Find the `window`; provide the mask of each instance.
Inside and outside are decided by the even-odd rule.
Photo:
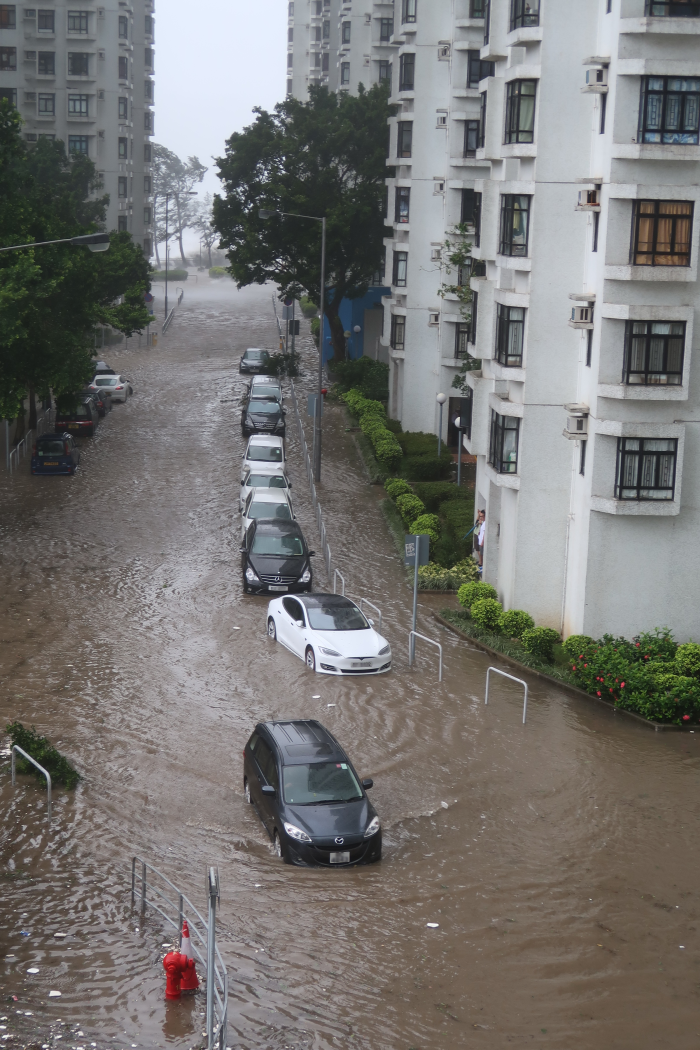
[[[532,143],[534,139],[535,107],[535,100],[537,81],[533,80],[510,81],[506,86],[507,91],[506,98],[505,143]]]
[[[511,0],[511,6],[510,27],[511,31],[518,28],[529,26],[539,26],[539,0]]]
[[[484,148],[485,144],[486,117],[487,103],[487,92],[483,92],[481,95],[479,130],[479,148]]]
[[[16,71],[17,67],[17,49],[14,47],[0,47],[0,70],[5,71]]]
[[[41,32],[45,32],[54,33],[55,29],[55,12],[52,10],[43,10],[39,9],[38,14],[37,29]]]
[[[656,77],[643,77],[642,82],[642,94],[640,112],[639,141],[645,143],[698,144],[700,123],[700,78]]]
[[[478,293],[473,291],[472,301],[472,305],[470,323],[470,337],[469,341],[474,345],[476,345],[477,326],[478,308]]]
[[[681,385],[682,379],[686,327],[685,322],[628,321],[626,325],[623,382],[629,385]]]
[[[649,200],[635,201],[633,262],[637,265],[665,265],[690,266],[690,249],[693,208],[693,202]]]
[[[37,66],[37,71],[39,75],[55,76],[55,52],[43,52],[39,51],[37,57],[38,61]]]
[[[402,121],[397,124],[398,131],[397,140],[397,158],[410,158],[412,155],[412,137],[413,125],[411,121]]]
[[[350,63],[346,62],[342,62],[340,67],[341,71],[340,84],[347,87],[350,83]]]
[[[118,176],[118,198],[127,198],[127,176]]]
[[[330,21],[324,21],[322,29],[322,38],[325,42],[330,40]]]
[[[143,216],[144,214],[144,221],[143,219],[145,225],[150,225],[152,220],[152,212],[151,207],[146,206],[148,207],[144,207]]]
[[[407,281],[407,270],[408,252],[393,252],[393,271],[392,284],[397,287],[406,287]]]
[[[694,0],[647,0],[645,14],[649,16],[664,17],[700,17],[700,4]]]
[[[128,80],[128,58],[124,56],[120,56],[118,59],[118,75],[120,80]]]
[[[123,160],[128,159],[128,139],[125,137],[119,137],[118,140],[118,159]]]
[[[470,0],[469,17],[474,18],[484,18],[485,6],[484,0]]]
[[[468,355],[467,347],[470,340],[471,327],[470,323],[461,322],[456,325],[455,354],[455,358],[465,359]]]
[[[499,363],[507,367],[522,367],[522,362],[525,311],[523,308],[509,307],[497,303],[496,359]]]
[[[329,72],[330,64],[330,56],[328,52],[324,52],[322,56],[322,72],[327,73]]]
[[[119,232],[126,232],[128,228],[126,215],[119,215],[117,221],[117,228]]]
[[[466,120],[465,125],[464,158],[476,157],[476,151],[479,146],[480,136],[480,122],[477,120]]]
[[[598,243],[600,219],[600,212],[593,212],[592,246],[591,248],[592,252],[598,252]]]
[[[403,351],[405,346],[405,317],[402,316],[392,315],[391,322],[391,332],[390,343],[392,348],[399,351]]]
[[[87,34],[89,29],[88,24],[88,11],[73,11],[69,10],[67,13],[68,25],[68,33],[74,33]]]
[[[143,251],[146,258],[150,258],[153,252],[152,243],[152,239],[149,237],[145,237],[143,243]]]
[[[349,21],[342,22],[341,37],[341,44],[349,44],[351,41],[351,22]]]
[[[68,77],[81,77],[89,75],[89,54],[82,52],[68,52]]]
[[[579,466],[579,474],[583,476],[585,473],[586,451],[587,447],[587,440],[581,440],[580,443],[580,450],[579,457],[580,455]]]
[[[490,0],[484,0],[484,45],[489,44],[490,32]]]
[[[17,90],[13,88],[0,88],[0,101],[4,100],[9,103],[9,105],[16,108],[17,104]]]
[[[415,23],[417,20],[417,0],[402,0],[402,23]]]
[[[498,473],[517,473],[518,441],[520,420],[516,417],[502,416],[491,410],[491,425],[489,462]]]
[[[392,75],[392,69],[391,62],[387,60],[381,60],[379,63],[379,73],[378,77],[379,83],[391,83]]]
[[[152,192],[152,179],[150,175],[144,175],[144,194],[149,196]]]
[[[128,98],[124,96],[120,96],[118,99],[118,115],[120,120],[128,120]]]
[[[322,39],[322,30],[321,26],[312,27],[312,34],[311,38],[313,42],[320,43]]]
[[[395,223],[409,223],[410,215],[410,187],[397,187],[395,193]]]
[[[509,194],[501,196],[500,239],[499,254],[509,256],[527,256],[528,246],[530,196]]]
[[[154,18],[150,15],[146,15],[144,27],[145,31],[145,35],[152,37],[154,36]]]
[[[88,117],[88,102],[89,96],[84,94],[75,95],[69,93],[68,100],[68,112],[70,116]]]
[[[479,82],[486,77],[493,76],[495,71],[495,62],[481,60],[479,50],[470,50],[468,54],[467,88],[478,88]]]
[[[120,15],[118,19],[118,34],[120,39],[128,39],[128,17],[124,15]]]
[[[477,196],[473,189],[463,189],[461,192],[461,204],[460,223],[473,225],[476,200]]]
[[[153,112],[147,111],[144,114],[144,131],[148,134],[152,134],[154,130],[154,117]]]
[[[618,441],[615,498],[623,500],[672,500],[674,495],[677,449],[677,439],[662,439],[620,438]]]
[[[14,5],[0,4],[0,29],[16,29],[16,6]]]
[[[144,96],[147,101],[152,102],[154,99],[154,82],[147,79],[144,83]]]
[[[389,42],[393,34],[394,24],[393,18],[382,18],[380,21],[380,42]]]
[[[593,337],[593,329],[589,327],[586,331],[587,342],[586,349],[586,367],[591,367],[592,361]]]
[[[144,163],[151,163],[152,155],[152,148],[151,144],[144,144]]]
[[[154,67],[154,51],[150,48],[146,48],[144,52],[144,62],[146,70],[152,71]]]
[[[414,91],[415,69],[415,54],[404,54],[400,56],[399,83],[399,91]]]
[[[88,136],[82,135],[69,135],[68,141],[69,153],[72,154],[81,154],[87,156],[89,152],[88,145]]]
[[[287,58],[287,64],[288,70],[291,70],[293,66],[293,55],[292,53],[288,53]]]

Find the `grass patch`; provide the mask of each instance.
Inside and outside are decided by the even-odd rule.
[[[381,502],[381,507],[398,554],[403,562],[405,551],[405,537],[406,531],[402,520],[394,503],[390,498],[386,498]]]
[[[53,785],[63,785],[67,788],[74,788],[82,778],[72,765],[51,743],[47,738],[39,735],[34,726],[27,730],[19,721],[6,725],[6,731],[10,737],[12,743],[17,745],[30,755],[46,769],[51,777]],[[16,768],[18,772],[32,774],[43,784],[46,778],[31,764],[18,755],[16,759]]]

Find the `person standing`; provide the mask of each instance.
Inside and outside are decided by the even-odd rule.
[[[484,509],[479,509],[477,517],[477,524],[475,530],[475,539],[474,550],[476,554],[480,572],[482,571],[483,565],[483,551],[485,536],[485,531],[486,525],[485,520],[486,514]]]

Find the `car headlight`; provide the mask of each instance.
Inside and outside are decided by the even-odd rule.
[[[306,583],[310,582],[311,578],[311,572],[310,567],[307,567],[302,574],[300,578],[300,583]]]
[[[381,825],[379,819],[376,815],[370,823],[364,833],[364,839],[371,837],[377,833],[380,829]]]
[[[321,647],[319,647],[320,652],[328,656],[337,657],[341,657],[341,654],[333,650]]]
[[[258,576],[255,572],[251,567],[247,567],[245,573],[246,578],[248,582],[260,582]]]
[[[287,822],[283,822],[284,829],[289,836],[297,841],[305,843],[311,843],[312,841],[311,837],[305,832],[303,830],[292,824]]]
[[[383,656],[389,654],[391,650],[390,649],[390,645],[387,644],[387,645],[380,650],[378,655]]]

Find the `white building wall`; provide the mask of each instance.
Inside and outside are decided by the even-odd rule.
[[[323,85],[332,90],[337,90],[339,71],[338,49],[339,43],[339,18],[340,0],[289,0],[287,8],[288,22],[287,94],[301,100],[308,100],[309,85]]]

